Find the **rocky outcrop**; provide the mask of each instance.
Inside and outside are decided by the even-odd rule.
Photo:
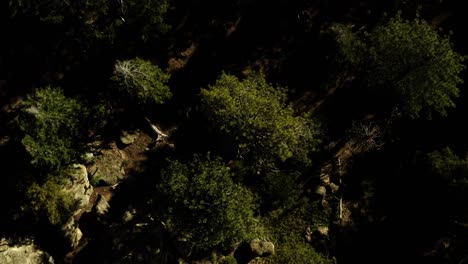
[[[100,216],[104,216],[106,215],[108,211],[110,206],[108,202],[104,196],[100,194],[99,193],[96,203],[95,208],[96,214]]]
[[[87,210],[90,202],[90,198],[93,192],[93,188],[90,183],[88,179],[88,175],[87,170],[85,166],[80,164],[73,164],[66,172],[68,173],[68,177],[65,177],[67,180],[64,185],[64,191],[70,193],[77,202],[77,209],[69,219],[66,224],[61,227],[63,234],[69,243],[70,248],[74,248],[78,246],[83,235],[77,223],[75,223],[75,216],[81,213],[85,210]]]
[[[315,193],[321,196],[325,196],[326,194],[326,188],[323,186],[317,186],[316,190],[315,188]]]
[[[88,176],[87,171],[85,166],[80,164],[74,164],[66,171],[68,174],[67,180],[64,185],[64,191],[70,193],[74,199],[78,201],[78,208],[77,212],[88,205],[90,200],[90,197],[93,192],[93,188],[88,180]]]
[[[70,217],[70,218],[66,224],[62,226],[62,231],[64,236],[67,240],[69,243],[70,248],[76,248],[79,244],[83,236],[83,234],[78,225],[75,221],[73,217]]]
[[[8,240],[4,239],[0,239],[0,263],[3,264],[53,264],[54,262],[53,258],[48,254],[40,249],[31,241],[27,241],[18,245],[10,244]]]
[[[308,242],[313,246],[316,251],[323,253],[328,251],[330,247],[329,228],[330,227],[323,225],[321,225],[316,227],[314,231],[313,232],[313,228],[309,227],[305,230],[305,237]]]
[[[125,172],[124,168],[126,163],[128,160],[127,155],[122,151],[118,149],[114,142],[109,149],[101,150],[101,154],[96,157],[94,164],[88,166],[87,170],[91,180],[95,184],[115,185],[121,181],[125,178]]]
[[[138,137],[140,133],[138,130],[132,131],[122,130],[120,136],[120,142],[124,145],[128,145],[134,143],[135,141]]]
[[[124,212],[122,216],[122,219],[123,223],[127,223],[131,221],[135,218],[136,212],[137,211],[133,208],[130,208]]]

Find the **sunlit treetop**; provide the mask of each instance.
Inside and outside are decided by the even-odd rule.
[[[275,87],[267,83],[263,76],[256,76],[241,80],[234,76],[226,74],[222,74],[215,84],[201,90],[201,99],[204,112],[217,129],[234,139],[237,143],[239,157],[251,161],[256,165],[262,165],[277,161],[283,161],[293,157],[305,161],[310,150],[314,148],[318,142],[318,126],[305,116],[296,116],[291,106],[286,103],[286,93],[283,88]]]
[[[430,119],[434,113],[445,116],[449,108],[455,107],[454,98],[458,97],[460,92],[459,85],[463,83],[460,74],[465,68],[463,56],[454,51],[448,37],[442,36],[425,21],[417,17],[413,20],[405,20],[398,14],[386,23],[377,27],[372,31],[351,33],[349,28],[335,25],[332,29],[338,37],[336,38],[342,57],[346,58],[351,64],[362,69],[365,73],[368,85],[376,93],[380,94],[393,101],[394,105],[399,107],[405,115],[411,118],[425,117]]]

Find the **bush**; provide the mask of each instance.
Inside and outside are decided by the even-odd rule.
[[[351,32],[351,29],[344,26],[335,25],[330,29],[337,35],[336,40],[341,57],[355,68],[360,68],[369,86],[374,93],[390,100],[392,107],[398,106],[405,115],[411,118],[425,117],[430,119],[433,113],[437,113],[443,116],[447,115],[447,109],[455,106],[453,99],[459,96],[459,85],[464,81],[458,76],[466,68],[463,63],[465,58],[453,50],[449,38],[442,36],[425,21],[417,18],[411,21],[402,19],[399,13],[385,24],[377,27],[372,32]]]
[[[46,217],[51,224],[56,225],[64,223],[69,218],[76,207],[76,202],[70,194],[63,191],[60,183],[56,177],[48,177],[43,184],[33,183],[30,185],[26,192],[26,197],[28,201],[27,208],[39,219]]]
[[[142,107],[152,104],[161,104],[172,97],[170,90],[166,83],[170,80],[170,75],[165,73],[157,66],[148,61],[138,58],[122,61],[116,61],[113,75],[111,79],[114,83],[117,90],[121,93],[121,97],[124,101],[129,99],[130,103]]]
[[[172,161],[168,167],[162,173],[162,180],[159,186],[159,190],[168,203],[163,216],[168,224],[180,233],[187,234],[194,250],[198,252],[203,251],[208,251],[213,248],[219,246],[226,249],[250,236],[254,225],[253,211],[254,207],[254,199],[251,192],[239,184],[233,182],[231,170],[223,164],[220,159],[211,160],[210,158],[202,159],[196,156],[190,163],[182,163],[178,161]]]
[[[293,158],[307,162],[309,152],[317,146],[319,130],[317,124],[313,123],[310,118],[303,116],[296,116],[291,105],[286,104],[287,95],[285,89],[273,87],[267,83],[262,75],[241,80],[232,75],[222,74],[215,84],[201,91],[201,101],[204,112],[217,129],[236,141],[238,157],[248,161],[253,165],[257,167],[268,165],[278,160],[283,161]]]
[[[84,131],[85,121],[88,115],[88,111],[82,103],[76,99],[66,97],[60,88],[55,88],[48,87],[37,89],[26,97],[19,121],[19,128],[24,132],[24,137],[21,142],[31,157],[31,163],[39,167],[58,169],[62,166],[70,163],[79,157],[84,146],[83,142],[86,134]]]

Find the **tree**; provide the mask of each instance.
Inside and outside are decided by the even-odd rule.
[[[247,238],[253,225],[254,198],[251,192],[240,184],[235,183],[232,179],[233,175],[228,167],[223,164],[220,159],[201,158],[196,155],[190,163],[182,163],[178,161],[172,161],[168,167],[163,171],[159,190],[169,203],[164,216],[167,225],[171,226],[181,234],[188,234],[195,251],[206,251],[217,246],[228,247]]]
[[[79,100],[66,97],[60,88],[55,88],[48,87],[36,89],[33,93],[28,95],[24,102],[24,106],[19,121],[19,127],[24,134],[22,143],[31,157],[31,162],[39,167],[45,167],[57,169],[66,164],[70,163],[80,156],[83,145],[83,121],[87,119],[88,113],[86,108]]]
[[[146,41],[151,38],[167,32],[171,27],[165,23],[165,16],[169,8],[169,0],[147,0],[143,1],[135,0],[130,0],[121,5],[122,18],[125,20],[125,28],[127,33],[134,35],[141,40]]]
[[[459,190],[462,194],[468,187],[468,163],[467,159],[461,159],[448,147],[443,148],[443,149],[432,152],[427,155],[428,162],[429,162],[431,171],[443,179],[448,185],[450,187],[455,190]]]
[[[122,95],[123,99],[128,97],[134,104],[141,106],[152,104],[161,104],[172,97],[170,89],[167,85],[170,75],[165,73],[157,66],[148,61],[138,58],[122,61],[117,61],[114,68],[114,73],[111,79],[114,82],[115,86]]]
[[[63,223],[69,218],[76,207],[76,201],[73,199],[72,194],[64,192],[62,189],[63,188],[59,177],[47,177],[43,184],[39,184],[35,182],[30,185],[26,192],[26,197],[28,202],[26,207],[39,219],[43,217],[46,217],[52,225],[55,225]]]
[[[417,118],[421,115],[431,119],[433,111],[443,116],[447,115],[447,108],[456,107],[453,98],[458,97],[459,93],[458,85],[463,82],[459,75],[465,67],[463,63],[464,57],[454,51],[448,37],[441,36],[426,21],[416,18],[412,21],[404,20],[398,14],[383,25],[379,26],[370,33],[366,33],[359,38],[352,36],[342,27],[336,27],[344,32],[338,35],[343,36],[337,39],[341,51],[350,63],[360,67],[364,70],[368,84],[373,90],[389,98],[402,109],[403,113],[412,118]]]
[[[120,33],[123,33],[122,39],[126,37],[131,39],[135,38],[144,40],[156,36],[169,30],[169,26],[164,21],[165,15],[169,8],[169,0],[148,0],[140,1],[132,0],[124,1],[114,0],[110,1],[104,0],[93,0],[73,1],[51,0],[34,1],[30,0],[8,0],[10,16],[15,17],[22,15],[29,17],[37,18],[44,23],[53,25],[60,24],[73,27],[74,31],[82,31],[85,37],[88,37],[101,39],[105,38],[112,39]]]
[[[263,76],[250,77],[244,80],[240,80],[234,76],[223,73],[214,85],[201,90],[201,103],[206,115],[216,128],[236,141],[238,157],[247,160],[251,160],[256,165],[267,165],[277,160],[284,161],[293,157],[304,161],[308,160],[307,155],[318,143],[318,126],[305,116],[295,116],[291,105],[286,104],[286,94],[285,89],[273,87],[266,82]]]

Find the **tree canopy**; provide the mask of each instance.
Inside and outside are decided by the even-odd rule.
[[[58,168],[73,161],[81,154],[80,150],[83,146],[83,127],[88,114],[87,108],[77,99],[67,97],[60,88],[45,87],[34,90],[25,100],[21,115],[19,119],[19,127],[24,134],[22,143],[31,157],[31,162],[39,167]]]
[[[459,96],[459,85],[463,82],[459,75],[465,67],[463,63],[464,57],[454,51],[451,43],[448,37],[442,36],[425,21],[417,17],[413,21],[405,20],[398,14],[386,23],[369,32],[358,32],[354,34],[350,33],[350,28],[335,25],[332,29],[339,36],[336,40],[342,54],[354,67],[359,66],[364,70],[367,82],[374,92],[390,98],[396,106],[400,107],[404,114],[412,118],[424,117],[431,118],[433,113],[437,113],[443,116],[447,114],[447,109],[455,107],[454,98]]]
[[[165,15],[169,7],[169,0],[136,1],[132,0],[126,1],[107,1],[103,0],[93,1],[71,1],[49,0],[40,1],[26,0],[8,0],[11,18],[22,15],[30,17],[37,18],[41,21],[52,25],[61,24],[69,26],[79,30],[87,37],[91,37],[112,39],[122,32],[127,36],[131,36],[144,41],[159,34],[167,32],[169,27],[164,21]]]
[[[121,94],[123,98],[128,98],[134,105],[144,106],[150,104],[161,104],[172,97],[170,90],[167,83],[171,75],[165,73],[157,66],[148,61],[138,58],[121,61],[117,61],[114,68],[114,73],[111,79],[117,89]]]
[[[286,103],[287,97],[284,88],[276,88],[266,82],[263,76],[251,77],[241,80],[234,76],[223,73],[215,84],[201,90],[201,103],[206,115],[218,130],[233,138],[237,144],[238,157],[252,161],[257,165],[264,165],[278,160],[283,161],[293,157],[303,161],[308,160],[307,154],[318,144],[318,126],[305,116],[296,116],[291,106]]]
[[[33,214],[37,215],[39,220],[43,215],[48,219],[51,224],[56,225],[65,223],[76,208],[76,202],[70,193],[63,192],[63,186],[58,177],[49,176],[42,184],[34,182],[29,186],[26,192],[26,198],[28,202],[27,207]]]
[[[409,255],[418,263],[461,263],[467,259],[468,211],[468,130],[461,125],[468,114],[467,96],[461,79],[466,77],[463,54],[468,53],[468,38],[462,37],[467,20],[461,1],[381,1],[139,0],[0,0],[0,27],[6,39],[0,43],[0,158],[2,165],[0,229],[0,264],[11,258],[26,259],[40,255],[27,250],[18,251],[14,244],[29,240],[57,263],[347,263],[369,263],[398,262]]]
[[[196,155],[193,160],[187,163],[173,160],[163,172],[159,190],[169,203],[165,217],[166,222],[180,233],[188,234],[195,251],[206,251],[217,246],[228,247],[247,238],[254,223],[253,219],[254,199],[252,193],[242,185],[234,182],[232,172],[218,159],[202,158]]]
[[[431,152],[427,156],[430,165],[431,171],[441,177],[447,184],[455,189],[459,189],[462,192],[468,188],[468,160],[459,158],[448,146],[443,149]]]

